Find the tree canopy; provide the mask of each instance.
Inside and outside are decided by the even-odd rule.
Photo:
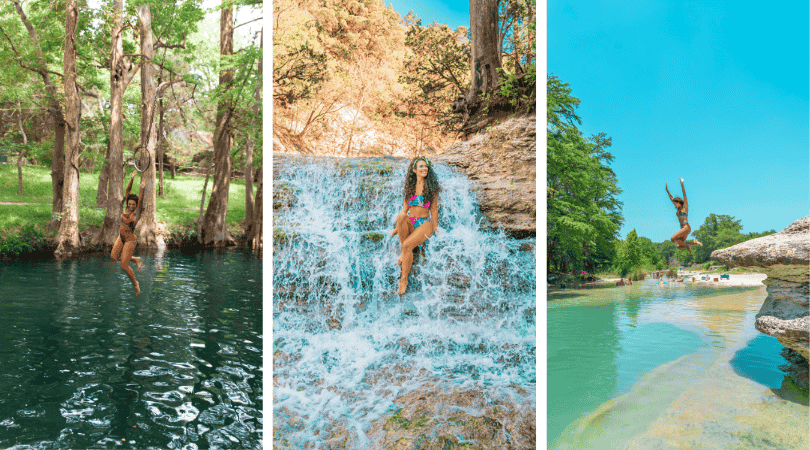
[[[547,79],[547,240],[549,266],[563,271],[580,267],[590,271],[611,264],[615,252],[614,243],[623,220],[618,196],[621,192],[616,175],[610,167],[613,157],[607,150],[612,140],[603,132],[586,139],[577,127],[581,122],[575,111],[581,101],[571,95],[571,87],[550,73]]]

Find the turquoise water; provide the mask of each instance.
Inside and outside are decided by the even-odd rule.
[[[144,258],[144,270],[136,273],[142,292],[137,298],[119,263],[102,256],[90,256],[64,261],[0,261],[0,316],[4,319],[0,332],[0,448],[36,449],[129,448],[191,449],[204,448],[260,448],[262,432],[262,262],[248,253],[231,251],[185,254],[174,252],[149,253],[135,252]]]
[[[788,427],[776,432],[763,425],[775,414],[776,404],[784,408],[778,414],[794,419],[796,424],[807,423],[807,405],[780,390],[785,376],[777,367],[785,362],[779,353],[782,347],[775,339],[754,330],[755,316],[766,295],[764,288],[716,288],[690,284],[663,286],[646,281],[622,288],[610,287],[551,293],[548,297],[548,404],[548,441],[551,448],[687,448],[699,444],[711,448],[732,448],[748,440],[741,436],[750,430],[759,437],[782,433],[780,439],[789,443],[772,448],[793,448],[807,443],[807,433]],[[711,413],[700,405],[703,399],[712,399]],[[742,417],[755,417],[753,426]],[[758,403],[769,405],[757,410]]]

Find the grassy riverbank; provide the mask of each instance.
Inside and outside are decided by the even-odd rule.
[[[0,164],[0,252],[4,241],[15,239],[49,239],[55,234],[46,228],[52,213],[52,189],[50,168],[39,166],[23,166],[23,194],[17,194],[18,184],[17,167],[13,164]],[[164,177],[164,197],[157,197],[157,220],[164,223],[166,235],[194,228],[198,217],[201,194],[205,179],[204,175],[177,174],[174,180],[167,171]],[[91,232],[101,226],[106,210],[95,205],[99,173],[80,172],[80,182],[79,229],[81,233]],[[227,222],[234,236],[241,234],[241,223],[245,217],[245,193],[244,180],[230,180]],[[214,183],[211,177],[206,192],[206,207]],[[137,194],[138,176],[132,191]],[[130,171],[125,175],[128,181]],[[254,197],[256,187],[254,183]]]

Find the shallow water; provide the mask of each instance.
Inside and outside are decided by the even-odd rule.
[[[0,448],[163,448],[260,448],[262,432],[262,261],[242,251],[209,252],[189,255],[176,252],[144,253],[136,250],[136,256],[144,256],[144,269],[136,273],[142,292],[137,298],[119,263],[98,255],[65,261],[0,261],[0,317],[5,318],[0,334],[0,358],[4,364],[0,376]]]
[[[783,387],[784,375],[777,367],[785,362],[780,353],[782,347],[776,339],[754,330],[755,317],[766,295],[765,288],[717,288],[687,284],[661,286],[649,280],[622,288],[608,287],[556,293],[548,295],[548,446],[555,449],[601,448],[679,448],[744,449],[765,448],[808,449],[808,402],[789,387]]]
[[[442,233],[431,238],[424,257],[414,264],[407,295],[397,296],[399,241],[387,235],[402,204],[403,163],[397,162],[393,172],[371,159],[339,160],[320,158],[289,165],[276,176],[275,185],[288,189],[297,200],[288,212],[276,213],[274,234],[291,237],[285,242],[276,241],[274,256],[274,441],[276,448],[377,448],[378,443],[369,431],[374,423],[398,410],[397,399],[427,386],[441,386],[445,393],[458,389],[474,389],[492,398],[509,398],[512,403],[534,410],[535,394],[535,278],[534,239],[520,241],[482,230],[468,180],[444,166],[436,166],[444,190],[439,203]],[[470,409],[464,412],[478,418],[485,412]]]

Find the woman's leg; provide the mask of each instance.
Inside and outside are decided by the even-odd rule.
[[[136,296],[140,294],[139,284],[135,277],[134,272],[131,267],[129,267],[130,260],[134,251],[136,243],[135,241],[129,241],[124,244],[122,252],[121,263],[121,268],[127,275],[130,279],[136,292]]]
[[[120,236],[118,236],[115,242],[110,255],[111,259],[118,261],[121,259],[121,252],[123,247],[123,243]]]
[[[688,225],[680,229],[676,234],[672,236],[671,241],[675,243],[679,249],[687,249],[691,255],[691,246],[696,245],[704,245],[696,239],[691,242],[686,242],[685,239],[691,232],[691,227]]]
[[[140,272],[142,269],[142,258],[140,257],[131,256],[131,261],[134,261],[136,264],[137,270]]]
[[[413,249],[422,244],[433,234],[434,230],[433,225],[431,221],[427,221],[423,223],[412,233],[405,239],[402,245],[402,253],[399,258],[402,265],[402,272],[398,294],[403,295],[407,289],[408,283],[408,278],[413,261]]]
[[[407,239],[414,231],[413,225],[407,215],[401,213],[397,215],[396,229],[401,245],[404,246],[404,244]],[[400,256],[397,261],[401,266],[402,262],[402,257]]]

